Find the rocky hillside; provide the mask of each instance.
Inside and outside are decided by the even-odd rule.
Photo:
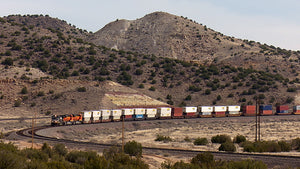
[[[251,65],[254,69],[265,70],[267,68],[275,67],[283,71],[290,66],[290,61],[293,62],[300,59],[300,51],[296,52],[286,50],[258,43],[253,41],[243,40],[227,36],[208,28],[204,25],[195,22],[185,17],[181,17],[162,12],[156,12],[147,15],[139,19],[130,21],[128,20],[118,20],[110,23],[100,30],[89,36],[89,40],[98,45],[103,45],[107,47],[122,50],[129,50],[149,55],[153,54],[157,56],[183,60],[188,61],[192,61],[203,64],[209,63],[218,63],[229,64],[237,66],[250,67]]]
[[[46,16],[12,16],[0,18],[0,76],[2,84],[0,90],[0,100],[1,107],[5,107],[6,112],[18,111],[16,112],[26,112],[36,107],[40,110],[46,110],[52,113],[80,111],[84,109],[94,109],[100,106],[113,108],[128,104],[135,104],[135,100],[140,100],[142,105],[149,105],[149,101],[161,106],[161,101],[174,106],[180,106],[244,104],[253,104],[254,97],[258,97],[266,104],[300,104],[297,94],[299,90],[299,64],[298,53],[268,46],[227,37],[184,18],[162,13],[154,13],[136,21],[117,21],[106,26],[101,32],[107,31],[101,39],[90,41],[89,38],[98,36],[99,32],[94,34],[88,33],[57,19]],[[195,35],[185,29],[194,30],[193,25],[200,31],[199,35],[207,34],[208,36],[199,36],[197,45],[204,45],[203,49],[210,49],[213,53],[202,51],[204,58],[191,57],[190,53],[186,51],[179,55],[164,55],[150,54],[150,45],[146,48],[149,52],[125,50],[121,50],[119,46],[108,42],[109,37],[123,43],[120,37],[132,38],[127,33],[131,27],[146,18],[153,18],[152,22],[143,23],[146,32],[148,26],[161,20],[169,21],[170,17],[172,21],[176,17],[179,23],[184,22],[183,32],[175,38],[182,37],[184,41],[185,47],[176,46],[176,50],[201,50],[197,47],[193,48],[188,43]],[[171,40],[177,33],[174,26],[173,36],[167,36],[169,29],[165,28],[166,33],[162,33],[160,28],[159,34],[151,34],[153,38]],[[132,35],[133,39],[145,37],[145,40],[140,39],[140,46],[148,43],[145,35],[149,33],[145,32],[139,35]],[[163,40],[156,40],[157,51],[164,50]],[[97,45],[102,39],[108,47]],[[128,87],[123,88],[118,85],[108,85],[118,83]],[[236,54],[225,55],[231,51],[236,51]],[[129,99],[125,102],[119,102],[125,97]],[[21,90],[25,87],[29,90],[25,93]],[[220,51],[223,44],[224,56]],[[214,32],[217,38],[210,38]],[[120,34],[117,30],[125,30]],[[251,53],[249,57],[244,53]],[[216,57],[218,52],[221,57]],[[113,46],[119,49],[111,49]]]

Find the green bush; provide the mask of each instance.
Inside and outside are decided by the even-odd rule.
[[[278,145],[280,146],[281,150],[281,151],[286,152],[292,151],[291,150],[291,144],[284,141],[278,141]]]
[[[245,142],[246,141],[246,137],[242,135],[237,135],[234,139],[233,143],[234,141],[234,143],[238,143],[238,144],[242,142]]]
[[[155,141],[158,141],[169,142],[173,140],[168,136],[165,136],[157,134]]]
[[[196,140],[195,138],[194,145],[207,145],[208,143],[208,142],[207,138],[197,138]]]
[[[215,164],[215,162],[213,154],[212,154],[208,152],[203,152],[205,153],[198,154],[194,157],[192,158],[191,163],[202,167],[203,168],[214,168]]]
[[[53,148],[54,152],[55,152],[60,155],[65,156],[68,152],[64,144],[58,143],[60,144],[55,144]]]
[[[28,92],[27,87],[23,87],[21,91],[21,94],[27,94]]]
[[[127,142],[124,146],[124,151],[125,153],[130,155],[131,156],[141,157],[142,155],[142,145],[139,143],[133,140],[134,141],[131,141]]]
[[[291,149],[289,144],[285,142],[281,141],[280,142],[270,141],[254,142],[246,141],[241,144],[241,145],[244,149],[244,151],[249,152],[276,152],[289,151]]]
[[[78,87],[77,90],[79,92],[86,92],[86,88],[84,87]]]
[[[230,142],[224,142],[226,143],[222,143],[219,148],[219,151],[234,152],[236,151],[236,147],[235,147],[234,143]]]
[[[21,100],[15,100],[14,105],[14,107],[20,107],[21,105]]]
[[[217,136],[213,136],[211,139],[212,143],[221,143],[219,144],[227,142],[232,142],[231,138],[229,137],[231,136],[225,135],[216,135]]]
[[[297,139],[293,139],[292,142],[291,146],[293,150],[295,150],[300,151],[300,138],[295,138]]]

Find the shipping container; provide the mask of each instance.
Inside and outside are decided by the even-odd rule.
[[[226,112],[228,113],[227,116],[230,117],[240,116],[240,112],[238,111],[229,111],[231,112]]]
[[[171,118],[171,108],[169,107],[161,107],[157,108],[157,114],[160,119],[164,119]]]
[[[290,112],[289,114],[289,106],[287,105],[279,105],[281,106],[277,106],[276,109],[276,114],[279,115],[289,115],[293,113]]]
[[[143,120],[144,118],[144,114],[135,114],[134,116],[134,120]]]
[[[212,111],[217,112],[226,112],[226,106],[214,106],[214,110]]]
[[[113,122],[114,121],[120,121],[121,120],[122,110],[120,109],[115,109],[111,110],[111,116],[110,116]]]
[[[254,105],[245,105],[247,106],[243,106],[243,115],[246,116],[255,116],[256,114],[256,106]]]
[[[273,115],[273,111],[271,110],[261,110],[259,111],[260,115]]]
[[[111,122],[111,120],[110,116],[101,116],[101,122]]]
[[[156,119],[157,115],[157,109],[155,108],[146,108],[145,111],[146,115],[145,116],[146,119]]]
[[[173,110],[172,111],[171,114],[172,118],[183,118],[183,108],[179,107],[175,107],[171,109]]]
[[[132,109],[122,109],[122,115],[133,115],[134,114],[134,110]]]
[[[92,112],[90,111],[81,111],[83,112],[79,112],[83,115],[83,123],[91,123],[92,119]]]
[[[211,117],[212,117],[213,107],[211,106],[198,106],[198,116],[202,118]]]
[[[225,112],[216,111],[218,112],[213,112],[213,116],[216,117],[226,117],[226,112],[224,111]]]
[[[144,115],[145,113],[145,109],[143,108],[135,108],[134,110],[134,114],[137,115]]]
[[[272,105],[260,105],[259,108],[259,110],[272,110]]]
[[[276,111],[289,110],[289,106],[287,105],[281,105],[276,107]]]
[[[101,111],[95,110],[93,111],[92,112],[92,123],[99,123],[101,120]]]
[[[233,111],[231,112],[240,112],[240,106],[235,105],[233,106],[227,106],[227,111],[229,112]]]
[[[183,110],[183,114],[185,118],[190,118],[197,117],[197,107],[184,107]]]
[[[294,106],[293,109],[293,114],[299,115],[300,113],[300,105],[296,106]]]
[[[211,106],[201,106],[200,109],[201,109],[200,112],[205,112],[212,113],[213,111],[213,107]]]

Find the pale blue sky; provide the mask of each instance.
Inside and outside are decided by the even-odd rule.
[[[118,19],[127,19],[132,20],[143,17],[145,15],[157,11],[162,11],[192,19],[228,36],[233,36],[237,38],[252,40],[287,49],[296,50],[300,50],[300,0],[150,0],[111,0],[107,1],[101,0],[0,0],[0,16],[6,16],[12,14],[46,14],[66,21],[71,24],[83,29],[94,32],[100,29],[108,23]]]

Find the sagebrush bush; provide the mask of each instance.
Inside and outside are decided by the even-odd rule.
[[[211,139],[212,143],[221,143],[219,144],[227,142],[232,142],[231,138],[229,137],[231,136],[225,135],[216,135],[217,136],[213,136]]]
[[[165,136],[157,134],[155,141],[158,141],[169,142],[173,140],[168,136]]]
[[[194,145],[207,145],[208,143],[208,142],[207,138],[197,138],[196,140],[195,138]]]
[[[238,144],[242,142],[245,142],[246,141],[246,137],[242,135],[237,135],[234,139],[233,143],[234,141],[234,143],[238,143]]]
[[[134,141],[130,141],[126,143],[124,147],[124,151],[125,153],[130,155],[131,156],[141,157],[142,155],[142,145],[139,143],[133,140]]]
[[[235,147],[234,143],[230,142],[224,142],[226,143],[222,143],[219,148],[219,151],[234,152],[236,151],[236,147]]]

